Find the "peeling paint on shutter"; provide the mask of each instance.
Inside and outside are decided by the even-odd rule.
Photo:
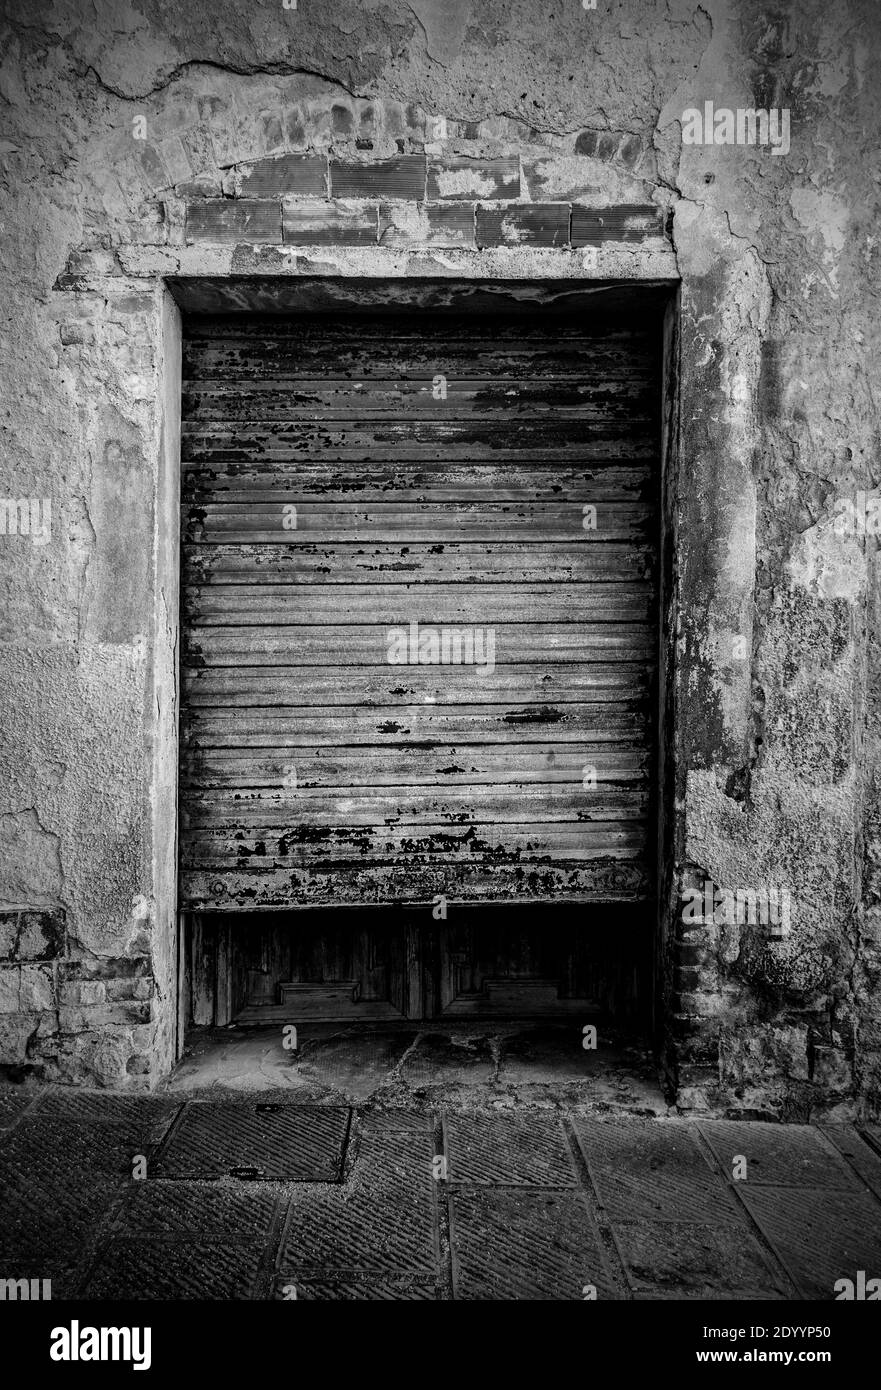
[[[474,317],[452,310],[401,310],[376,314],[192,319],[184,350],[182,480],[182,591],[181,888],[185,908],[235,908],[430,900],[438,895],[473,901],[650,897],[653,879],[660,364],[659,334],[647,327],[536,316]],[[469,656],[475,661],[410,663],[410,655]]]

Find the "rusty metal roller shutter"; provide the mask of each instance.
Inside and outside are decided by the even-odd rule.
[[[227,909],[394,901],[640,898],[652,893],[659,439],[658,333],[629,326],[522,316],[472,318],[460,311],[400,310],[391,315],[196,318],[185,343],[183,394],[181,880],[184,907]]]

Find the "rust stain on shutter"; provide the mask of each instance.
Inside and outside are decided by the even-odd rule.
[[[660,350],[655,330],[580,318],[471,317],[451,309],[261,318],[238,315],[190,320],[184,355],[182,478],[183,704],[181,770],[181,887],[185,908],[236,908],[429,900],[439,894],[473,901],[642,897],[651,894],[654,797]]]

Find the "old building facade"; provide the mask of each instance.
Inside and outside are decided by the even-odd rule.
[[[730,0],[606,5],[350,0],[328,7],[221,1],[204,12],[154,3],[89,6],[61,0],[37,20],[24,3],[5,6],[2,49],[3,447],[2,805],[0,809],[0,1064],[8,1074],[123,1089],[152,1087],[172,1068],[189,1021],[227,1021],[236,949],[228,919],[246,908],[417,908],[430,925],[435,903],[513,905],[540,931],[545,905],[603,906],[605,934],[645,933],[643,1001],[678,1106],[790,1118],[877,1113],[881,1075],[881,779],[878,710],[881,591],[878,566],[877,285],[878,13],[869,0],[839,6]],[[342,872],[329,846],[294,859],[252,837],[249,900],[229,855],[200,850],[186,798],[283,782],[289,725],[265,726],[274,760],[260,782],[237,747],[192,714],[212,667],[236,667],[222,633],[263,630],[237,582],[238,607],[217,608],[216,572],[193,552],[217,502],[191,474],[207,456],[227,482],[273,449],[235,453],[250,415],[273,418],[272,403],[249,408],[243,382],[284,374],[285,353],[322,339],[300,376],[316,385],[297,419],[322,433],[325,488],[357,464],[403,490],[401,506],[441,505],[463,477],[440,477],[434,502],[410,466],[478,462],[487,507],[534,496],[525,470],[546,463],[581,517],[592,497],[564,490],[571,441],[600,422],[615,459],[614,413],[637,369],[613,357],[614,333],[654,332],[652,480],[653,732],[639,748],[650,759],[651,814],[638,841],[622,791],[602,831],[576,809],[548,849],[524,811],[477,883],[474,852],[433,859],[437,844],[387,873]],[[478,386],[451,392],[473,423],[465,452],[396,449],[393,426],[410,378],[471,380],[448,342],[415,374],[393,356],[402,313],[464,315],[476,304],[488,352],[524,333],[530,349],[515,365],[470,367]],[[384,428],[332,451],[341,405],[320,383],[367,380],[381,351],[395,390],[361,405]],[[551,604],[557,552],[499,596],[486,624],[515,624],[528,585]],[[227,544],[254,553],[267,537],[246,518],[286,504],[263,474]],[[583,358],[575,397],[534,386],[570,373],[562,347],[596,325],[597,359]],[[643,594],[622,568],[610,624],[643,621]],[[346,634],[323,665],[340,668],[308,701],[317,710],[350,675]],[[473,817],[482,793],[465,777],[439,818]],[[644,892],[621,867],[620,845],[635,846],[654,877]],[[360,596],[384,630],[399,623],[377,586]],[[590,870],[566,849],[580,825],[598,848]],[[210,930],[211,989],[198,986],[199,934]],[[261,358],[252,345],[271,315],[288,323]],[[474,451],[481,408],[503,431]],[[518,405],[485,396],[507,370]],[[573,742],[572,787],[592,762]],[[519,537],[488,523],[480,547]],[[406,526],[367,541],[412,545]],[[503,452],[514,417],[526,453]],[[406,741],[377,753],[367,770],[406,752]],[[478,341],[478,329],[458,322],[451,341]],[[211,348],[228,342],[241,324],[235,360]],[[199,455],[200,419],[219,430]],[[504,745],[529,765],[527,739]],[[553,795],[570,805],[566,776]]]

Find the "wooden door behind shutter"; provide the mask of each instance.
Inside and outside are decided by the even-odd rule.
[[[448,899],[476,901],[647,897],[652,892],[659,439],[659,332],[627,324],[523,314],[477,318],[452,309],[193,319],[185,342],[182,445],[183,660],[181,885],[185,908],[239,908]],[[419,631],[472,627],[485,657],[493,631],[496,664],[389,664],[390,634]]]

